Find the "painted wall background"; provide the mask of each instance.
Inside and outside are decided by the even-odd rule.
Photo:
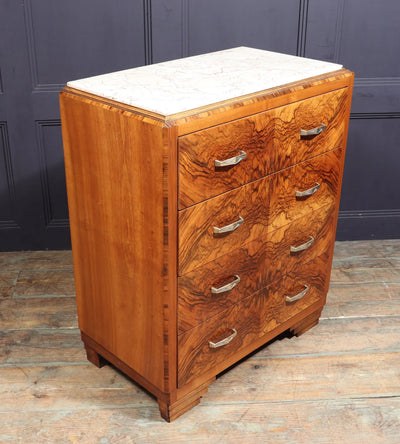
[[[341,63],[356,75],[337,239],[400,238],[400,2],[396,0],[116,0],[70,0],[63,2],[51,0],[0,0],[0,250],[70,248],[70,243],[58,98],[58,94],[68,80],[242,45]]]

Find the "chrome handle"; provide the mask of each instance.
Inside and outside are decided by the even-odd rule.
[[[286,301],[289,302],[293,302],[298,300],[302,298],[307,294],[309,290],[309,286],[305,285],[304,286],[304,290],[297,294],[298,295],[292,296],[286,296]]]
[[[215,343],[211,341],[209,341],[209,347],[212,348],[218,348],[228,344],[234,339],[237,334],[237,332],[236,330],[232,328],[232,334],[220,341]]]
[[[237,275],[235,275],[235,280],[219,288],[211,287],[211,292],[214,294],[218,294],[232,290],[240,281],[240,277]]]
[[[293,253],[302,251],[307,249],[312,245],[315,240],[314,237],[310,236],[310,240],[303,244],[296,247],[294,246],[290,246],[290,252],[294,252]]]
[[[235,222],[231,224],[225,226],[221,228],[215,227],[213,227],[213,231],[215,234],[219,234],[229,232],[231,232],[237,229],[244,221],[244,220],[240,215],[238,221]]]
[[[247,153],[244,151],[240,151],[240,155],[224,160],[220,161],[221,160],[216,160],[214,161],[215,167],[221,167],[235,165],[239,163],[247,157]]]
[[[309,130],[305,130],[301,129],[300,131],[300,135],[303,136],[312,136],[320,134],[322,131],[326,129],[326,125],[325,124],[321,124],[321,125],[315,128]]]
[[[295,195],[297,197],[301,197],[313,195],[319,189],[321,185],[317,182],[316,182],[315,186],[311,188],[304,191],[300,191],[296,190]]]

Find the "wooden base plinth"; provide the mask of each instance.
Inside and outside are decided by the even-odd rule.
[[[93,349],[85,343],[85,348],[88,361],[89,361],[95,365],[96,367],[100,368],[107,364],[107,361]]]
[[[87,355],[87,359],[97,367],[100,368],[108,363],[112,364],[145,388],[157,398],[161,415],[167,422],[171,422],[199,403],[201,398],[207,391],[210,384],[215,380],[215,376],[209,379],[198,387],[186,394],[178,397],[177,401],[171,402],[165,399],[172,395],[164,393],[150,384],[146,380],[109,352],[87,336],[86,334],[82,333],[82,337]]]
[[[213,378],[207,381],[195,389],[194,391],[190,392],[178,400],[172,403],[159,399],[158,400],[159,407],[161,415],[167,422],[171,422],[189,410],[193,407],[200,403],[201,398],[208,390],[208,386],[215,380],[215,376]]]
[[[88,360],[99,368],[110,362],[121,370],[152,393],[157,399],[159,406],[160,413],[163,419],[169,422],[173,421],[195,406],[200,403],[200,399],[208,390],[209,385],[215,380],[215,376],[209,379],[199,386],[184,395],[180,395],[181,391],[167,394],[154,387],[134,371],[117,358],[97,344],[82,332],[82,338],[84,342]],[[293,335],[299,336],[318,324],[323,307],[319,306],[319,308],[302,319],[290,327],[289,330]],[[174,402],[170,400],[171,397],[178,397]]]
[[[313,327],[319,323],[319,319],[321,315],[322,309],[319,310],[312,313],[302,320],[296,324],[295,324],[289,329],[292,334],[298,336],[299,336],[306,332]]]

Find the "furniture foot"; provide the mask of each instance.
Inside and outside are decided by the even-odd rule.
[[[318,310],[318,311],[312,313],[298,323],[294,325],[289,329],[292,334],[298,336],[302,335],[304,333],[319,323],[319,319],[321,315],[322,310]]]
[[[171,403],[158,398],[158,402],[161,415],[167,422],[171,422],[189,410],[196,405],[200,403],[200,399],[207,391],[209,385],[215,380],[215,376],[212,379],[207,381],[193,391],[185,395],[176,401]]]
[[[87,359],[97,367],[100,368],[106,365],[107,361],[93,349],[85,343],[85,348],[87,356]]]

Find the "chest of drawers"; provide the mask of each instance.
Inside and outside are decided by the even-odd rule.
[[[337,65],[246,48],[236,49],[70,82],[60,97],[79,324],[88,359],[98,366],[109,361],[157,397],[162,416],[169,422],[197,404],[211,382],[221,372],[287,329],[298,336],[317,323],[328,292],[350,108],[353,74]]]

